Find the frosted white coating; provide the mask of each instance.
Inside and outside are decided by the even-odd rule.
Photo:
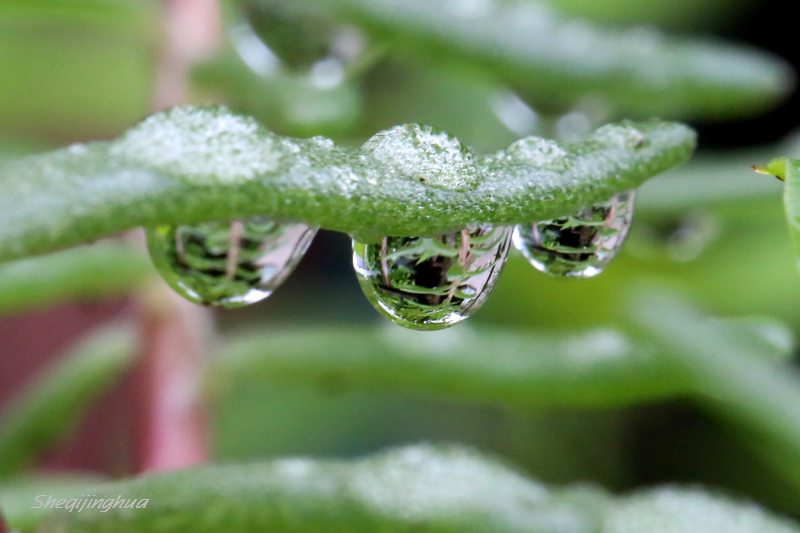
[[[634,496],[619,505],[614,507],[605,520],[602,531],[606,533],[642,533],[646,532],[671,533],[692,533],[696,532],[711,533],[791,533],[797,530],[788,523],[767,515],[760,507],[752,503],[739,503],[695,489],[662,488]]]
[[[281,157],[285,151],[291,151],[293,143],[277,139],[270,134],[256,135],[260,128],[259,124],[252,118],[230,114],[225,110],[186,106],[150,117],[121,137],[109,151],[112,156],[134,159],[167,172],[173,172],[198,183],[209,184],[232,184],[250,180],[277,169]]]
[[[646,137],[641,131],[634,127],[624,124],[611,124],[600,127],[594,134],[593,137],[604,143],[626,149],[633,148],[643,148],[646,144]]]
[[[559,146],[555,141],[538,137],[531,136],[519,140],[511,144],[504,152],[508,156],[536,167],[545,168],[550,167],[557,163],[561,163],[568,154],[566,150]]]
[[[482,460],[475,453],[462,449],[450,450],[445,454],[428,444],[404,448],[382,456],[375,461],[362,463],[353,473],[350,483],[350,490],[361,500],[386,516],[412,521],[441,518],[442,514],[473,514],[476,509],[486,508],[485,501],[506,502],[494,510],[498,519],[510,520],[527,504],[540,504],[548,500],[549,494],[546,488],[525,478],[516,472]]]
[[[475,165],[473,155],[459,140],[444,132],[439,131],[429,126],[414,124],[406,124],[380,132],[371,138],[363,145],[363,149],[371,154],[376,159],[382,163],[393,167],[410,179],[430,186],[457,191],[463,191],[475,188],[481,182],[481,176]]]

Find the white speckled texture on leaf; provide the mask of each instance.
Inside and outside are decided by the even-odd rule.
[[[597,487],[581,486],[553,489],[527,478],[502,463],[463,448],[419,445],[396,449],[354,461],[322,461],[300,458],[235,465],[202,467],[181,472],[151,475],[100,486],[93,493],[99,498],[147,499],[146,508],[115,508],[103,513],[91,508],[78,512],[56,511],[36,530],[40,533],[174,533],[189,531],[194,533],[305,532],[353,533],[358,532],[408,533],[415,531],[450,533],[628,533],[738,533],[742,532],[797,533],[797,526],[774,517],[750,503],[741,503],[695,490],[671,488],[625,497],[613,497]]]
[[[273,135],[250,118],[234,115],[224,108],[186,106],[151,117],[115,141],[81,145],[0,165],[0,262],[65,247],[135,227],[223,220],[260,215],[275,219],[302,221],[314,226],[351,233],[368,242],[386,235],[411,236],[436,234],[461,229],[470,223],[512,224],[561,216],[639,185],[648,178],[686,161],[695,147],[695,133],[685,125],[655,121],[604,126],[584,140],[558,147],[529,138],[506,151],[484,156],[474,155],[451,136],[416,126],[405,126],[375,135],[363,149],[337,148],[326,138],[294,139]]]

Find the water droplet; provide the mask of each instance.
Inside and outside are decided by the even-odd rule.
[[[532,136],[514,141],[505,151],[501,152],[504,156],[536,167],[558,169],[562,167],[568,153],[554,141],[538,137]]]
[[[256,217],[243,221],[202,223],[197,225],[163,226],[148,230],[148,245],[153,262],[167,283],[177,292],[194,303],[230,308],[241,307],[261,300],[269,296],[293,270],[307,249],[317,230],[300,223],[280,223]]]
[[[602,271],[621,248],[630,227],[632,220],[635,190],[616,194],[608,201],[583,210],[577,214],[563,218],[516,226],[513,238],[514,244],[536,269],[553,276],[587,278],[597,275]]]
[[[407,124],[394,127],[380,132],[368,139],[362,148],[379,161],[395,168],[407,176],[410,180],[446,190],[467,191],[476,188],[482,178],[475,164],[473,154],[460,141],[447,133],[425,125]]]
[[[353,262],[360,284],[367,297],[378,311],[400,325],[417,330],[436,330],[452,326],[465,318],[483,303],[493,288],[505,262],[510,244],[511,227],[493,227],[484,225],[432,238],[422,237],[386,237],[376,244],[353,243]]]
[[[593,137],[601,142],[606,143],[610,146],[616,146],[625,149],[633,149],[637,150],[647,148],[650,144],[645,134],[640,131],[628,123],[623,122],[622,124],[608,124],[596,130]]]

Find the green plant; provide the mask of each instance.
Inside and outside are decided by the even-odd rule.
[[[421,333],[372,324],[302,325],[249,332],[229,323],[247,314],[218,315],[224,329],[213,359],[201,366],[203,399],[216,420],[214,459],[237,460],[288,453],[360,454],[390,442],[460,439],[504,457],[513,467],[458,445],[415,445],[356,460],[279,459],[192,469],[94,485],[78,477],[30,478],[24,469],[45,446],[57,441],[94,395],[130,364],[135,345],[129,326],[113,326],[76,347],[74,356],[10,409],[0,425],[0,501],[12,527],[27,531],[410,531],[799,531],[800,526],[748,502],[754,499],[778,513],[800,514],[800,381],[791,366],[800,285],[788,247],[775,184],[747,174],[747,166],[796,149],[784,146],[700,158],[653,181],[648,179],[687,162],[696,146],[696,133],[687,125],[648,118],[728,120],[764,112],[792,89],[792,68],[772,55],[725,43],[673,38],[639,28],[617,33],[563,17],[540,3],[359,0],[254,0],[227,6],[235,42],[191,72],[198,93],[222,95],[229,106],[182,105],[151,116],[111,141],[86,143],[21,157],[13,146],[0,163],[0,262],[0,310],[7,313],[77,298],[141,291],[153,272],[129,246],[106,243],[34,257],[141,226],[161,229],[151,235],[151,253],[185,253],[158,248],[154,235],[173,235],[177,226],[198,226],[192,242],[225,247],[211,223],[262,218],[344,232],[364,247],[357,259],[384,267],[376,276],[390,289],[443,298],[446,315],[472,295],[419,284],[409,264],[389,260],[412,257],[417,264],[437,256],[461,258],[446,281],[471,276],[460,252],[486,236],[475,225],[509,226],[546,221],[552,231],[601,223],[610,208],[586,210],[641,186],[628,248],[599,278],[572,282],[543,279],[520,257],[511,257],[496,288],[470,322],[445,331]],[[722,486],[742,497],[699,488],[641,489],[628,448],[645,420],[658,422],[659,408],[679,398],[699,407],[706,426],[685,431],[689,445],[674,468],[698,466],[689,481]],[[129,503],[106,512],[30,510],[31,493],[54,493],[55,485],[75,507],[120,496]],[[304,313],[344,307],[339,288],[312,285]],[[767,166],[786,175],[786,206],[793,229],[798,162]],[[196,268],[209,278],[239,275],[217,254]],[[353,34],[367,40],[353,55],[333,51],[330,36]],[[163,320],[171,306],[150,295],[151,320]],[[278,59],[246,55],[257,44],[271,46]],[[295,292],[274,312],[291,317]],[[405,316],[418,325],[428,316],[415,308]],[[239,259],[251,262],[255,238]],[[572,261],[582,255],[564,245]],[[543,479],[533,482],[514,468]],[[104,264],[114,276],[98,276]],[[163,270],[176,264],[155,259]]]

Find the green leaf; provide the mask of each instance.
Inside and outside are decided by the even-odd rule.
[[[756,113],[771,105],[789,93],[794,83],[791,66],[774,56],[748,48],[714,41],[667,38],[654,30],[635,28],[626,31],[599,28],[587,21],[566,19],[543,3],[519,0],[507,2],[492,0],[469,4],[439,0],[300,0],[283,3],[284,9],[303,10],[313,16],[327,16],[362,26],[377,40],[390,42],[396,52],[437,62],[472,62],[489,69],[535,104],[574,105],[590,94],[621,115],[718,118]],[[276,4],[270,0],[258,0],[272,6]]]
[[[669,297],[656,295],[643,300],[634,310],[635,320],[664,346],[676,365],[684,369],[691,381],[694,392],[702,401],[732,421],[746,432],[746,442],[754,446],[779,474],[800,487],[800,376],[794,367],[767,364],[758,350],[751,345],[744,344],[736,332],[718,327],[692,308]]]
[[[123,294],[153,275],[153,267],[142,252],[128,245],[107,242],[0,265],[0,315],[56,304],[63,301],[102,298]]]
[[[96,493],[99,497],[148,500],[144,509],[111,509],[107,512],[54,513],[38,532],[85,533],[110,531],[143,533],[180,531],[241,533],[259,531],[332,532],[381,531],[387,533],[417,530],[451,532],[577,532],[590,530],[591,515],[563,502],[544,487],[499,464],[464,449],[417,446],[392,451],[355,462],[288,459],[265,463],[207,467],[170,474],[145,476],[137,479],[108,485]]]
[[[785,159],[781,158],[775,160],[768,165],[770,173],[775,172],[785,175],[784,204],[787,220],[792,238],[799,258],[800,256],[800,160],[794,159]]]
[[[624,190],[636,188],[647,178],[686,161],[695,147],[695,133],[684,125],[656,121],[604,126],[582,141],[564,146],[532,137],[520,140],[506,150],[487,156],[475,156],[452,137],[415,125],[399,126],[376,135],[361,149],[336,148],[329,140],[320,137],[304,140],[279,137],[260,127],[254,120],[230,114],[226,109],[186,107],[155,115],[114,142],[80,145],[0,166],[0,262],[83,242],[132,227],[222,220],[257,215],[305,221],[313,225],[356,234],[365,243],[387,235],[410,236],[435,234],[460,229],[472,222],[506,224],[551,218],[570,212]]]
[[[159,41],[161,17],[156,0],[123,1],[115,0],[7,0],[0,3],[0,102],[0,130],[14,136],[24,135],[39,138],[70,139],[114,136],[147,113],[152,98],[153,82],[157,65],[155,50]]]
[[[282,133],[301,136],[316,134],[332,135],[351,129],[361,111],[360,95],[352,83],[342,84],[330,89],[319,89],[309,82],[308,76],[280,72],[267,77],[259,76],[236,57],[223,57],[202,64],[195,68],[192,74],[193,83],[204,91],[224,95],[226,102],[234,109],[252,115],[261,122]]]
[[[552,489],[524,477],[503,464],[462,448],[421,445],[392,450],[357,461],[320,461],[297,458],[241,465],[211,466],[179,472],[144,476],[98,487],[94,493],[111,507],[107,511],[85,508],[81,512],[55,511],[37,531],[41,533],[113,533],[230,532],[364,532],[400,533],[409,531],[479,533],[646,533],[655,532],[797,533],[797,526],[770,516],[755,505],[709,495],[698,490],[662,489],[617,500],[598,488],[583,486]],[[120,509],[121,500],[132,507]]]
[[[135,352],[133,330],[114,324],[90,335],[72,349],[64,359],[58,361],[9,404],[0,421],[0,478],[14,474],[31,462],[39,452],[40,453],[70,430],[91,403],[111,385],[130,366]]]
[[[218,394],[233,389],[243,380],[268,383],[296,383],[339,390],[395,391],[516,407],[583,406],[615,406],[678,395],[690,390],[691,382],[657,349],[613,330],[601,329],[581,334],[525,334],[508,330],[477,332],[461,326],[458,330],[419,333],[391,326],[385,328],[344,328],[270,331],[237,338],[222,349],[208,375],[208,385]],[[760,352],[763,359],[785,359],[791,352],[793,344],[783,329],[756,321],[738,321],[719,325],[731,331],[738,331],[742,341]]]
[[[87,494],[90,487],[99,484],[102,479],[84,474],[71,474],[15,478],[0,481],[0,508],[11,531],[31,532],[47,515],[52,509],[36,508],[40,505],[35,498],[45,495],[40,500],[46,504],[47,497],[62,499],[78,498]]]

